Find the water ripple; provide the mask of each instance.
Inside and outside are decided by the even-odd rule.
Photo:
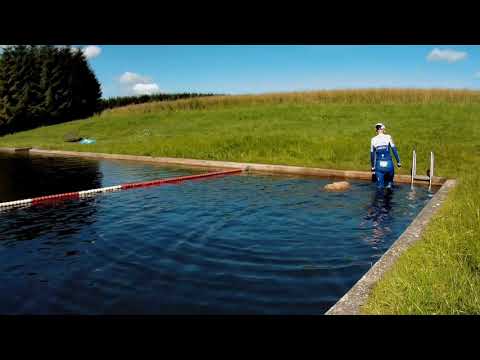
[[[0,213],[0,292],[10,295],[0,297],[0,313],[19,314],[83,313],[88,314],[128,313],[237,314],[322,314],[358,280],[404,230],[432,194],[420,187],[413,196],[408,186],[398,186],[390,197],[377,197],[373,183],[352,181],[352,191],[344,194],[326,193],[320,190],[328,181],[323,179],[264,175],[240,175],[172,185],[138,189],[35,207],[17,209]],[[0,200],[5,201],[56,192],[80,190],[101,186],[189,174],[198,171],[129,162],[7,156],[1,155],[0,168],[8,179],[9,188],[0,190]],[[31,176],[41,179],[34,185],[21,179]]]

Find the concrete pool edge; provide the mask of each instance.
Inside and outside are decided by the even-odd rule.
[[[193,159],[161,157],[115,154],[84,152],[57,150],[49,150],[34,148],[14,148],[0,147],[0,152],[19,153],[28,153],[42,155],[73,156],[99,159],[128,160],[161,163],[159,164],[179,165],[209,168],[238,168],[261,172],[292,174],[301,175],[310,175],[329,178],[357,179],[364,180],[371,180],[371,172],[362,171],[336,170],[319,168],[282,165],[247,163]],[[395,175],[395,181],[399,183],[411,183],[411,175]],[[432,185],[437,186],[443,185],[447,179],[442,177],[434,177],[432,179]],[[425,184],[425,182],[421,182],[415,181],[416,184]]]
[[[440,208],[450,191],[456,184],[456,180],[436,177],[431,185],[442,186],[427,203],[405,230],[394,242],[383,255],[325,314],[330,315],[355,315],[360,314],[362,305],[366,302],[378,281],[382,279],[402,254],[422,237],[425,228]],[[48,150],[33,148],[0,148],[0,152],[31,154],[40,156],[71,157],[89,158],[96,160],[106,159],[111,160],[147,162],[168,166],[176,166],[212,168],[235,168],[255,172],[282,173],[286,175],[306,175],[330,178],[335,177],[344,178],[359,179],[367,181],[371,180],[371,172],[335,170],[292,166],[229,162],[219,161],[158,157],[115,154],[53,150]],[[410,183],[411,179],[409,175],[397,175],[396,180],[400,183]],[[427,185],[424,181],[418,184]]]
[[[430,200],[408,227],[402,234],[373,266],[355,284],[352,288],[325,313],[325,315],[360,315],[361,307],[365,302],[376,284],[393,265],[400,256],[410,247],[420,239],[426,226],[441,207],[451,189],[456,186],[456,180],[452,179],[448,179]]]

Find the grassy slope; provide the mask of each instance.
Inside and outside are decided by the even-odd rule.
[[[436,175],[459,178],[459,184],[450,197],[440,215],[434,219],[422,241],[406,252],[392,270],[378,285],[363,311],[371,313],[480,313],[480,231],[479,196],[480,174],[477,168],[480,164],[480,94],[476,92],[395,91],[394,90],[293,94],[200,99],[134,106],[108,111],[97,117],[34,130],[0,138],[0,146],[34,146],[44,148],[177,157],[314,166],[328,168],[369,170],[369,141],[373,134],[372,125],[378,121],[384,121],[396,141],[404,167],[402,173],[409,173],[412,149],[415,145],[419,154],[418,169],[426,169],[429,151],[434,150],[436,157]],[[79,145],[62,142],[64,134],[74,131],[80,135],[97,139],[97,145]]]

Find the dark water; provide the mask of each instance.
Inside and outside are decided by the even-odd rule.
[[[310,177],[294,177],[263,175],[240,175],[104,194],[91,198],[3,211],[0,215],[0,314],[322,314],[342,296],[372,265],[404,230],[432,195],[423,186],[411,191],[409,186],[398,186],[390,196],[376,196],[374,184],[352,180],[352,190],[346,193],[327,193],[320,190],[329,180]],[[54,193],[202,172],[140,163],[0,155],[0,202]]]

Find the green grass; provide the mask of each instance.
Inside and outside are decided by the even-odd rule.
[[[480,212],[479,208],[480,200],[478,189],[480,185],[478,174],[461,175],[460,185],[453,191],[445,205],[429,225],[421,240],[398,259],[393,268],[378,285],[362,311],[371,314],[480,314]]]
[[[284,94],[270,94],[259,96],[217,97],[145,104],[111,110],[92,118],[49,127],[45,127],[0,138],[0,146],[30,146],[52,149],[160,156],[312,166],[326,168],[368,170],[370,137],[374,135],[373,126],[378,121],[385,122],[396,143],[404,166],[399,173],[409,174],[412,148],[418,149],[418,170],[426,170],[430,150],[435,151],[436,175],[458,178],[459,184],[449,197],[439,215],[434,217],[421,241],[408,250],[379,283],[363,310],[367,313],[411,314],[454,313],[480,313],[480,198],[478,190],[480,183],[480,92],[437,90],[388,90],[384,89]],[[63,136],[71,132],[97,139],[95,146],[64,143]]]

